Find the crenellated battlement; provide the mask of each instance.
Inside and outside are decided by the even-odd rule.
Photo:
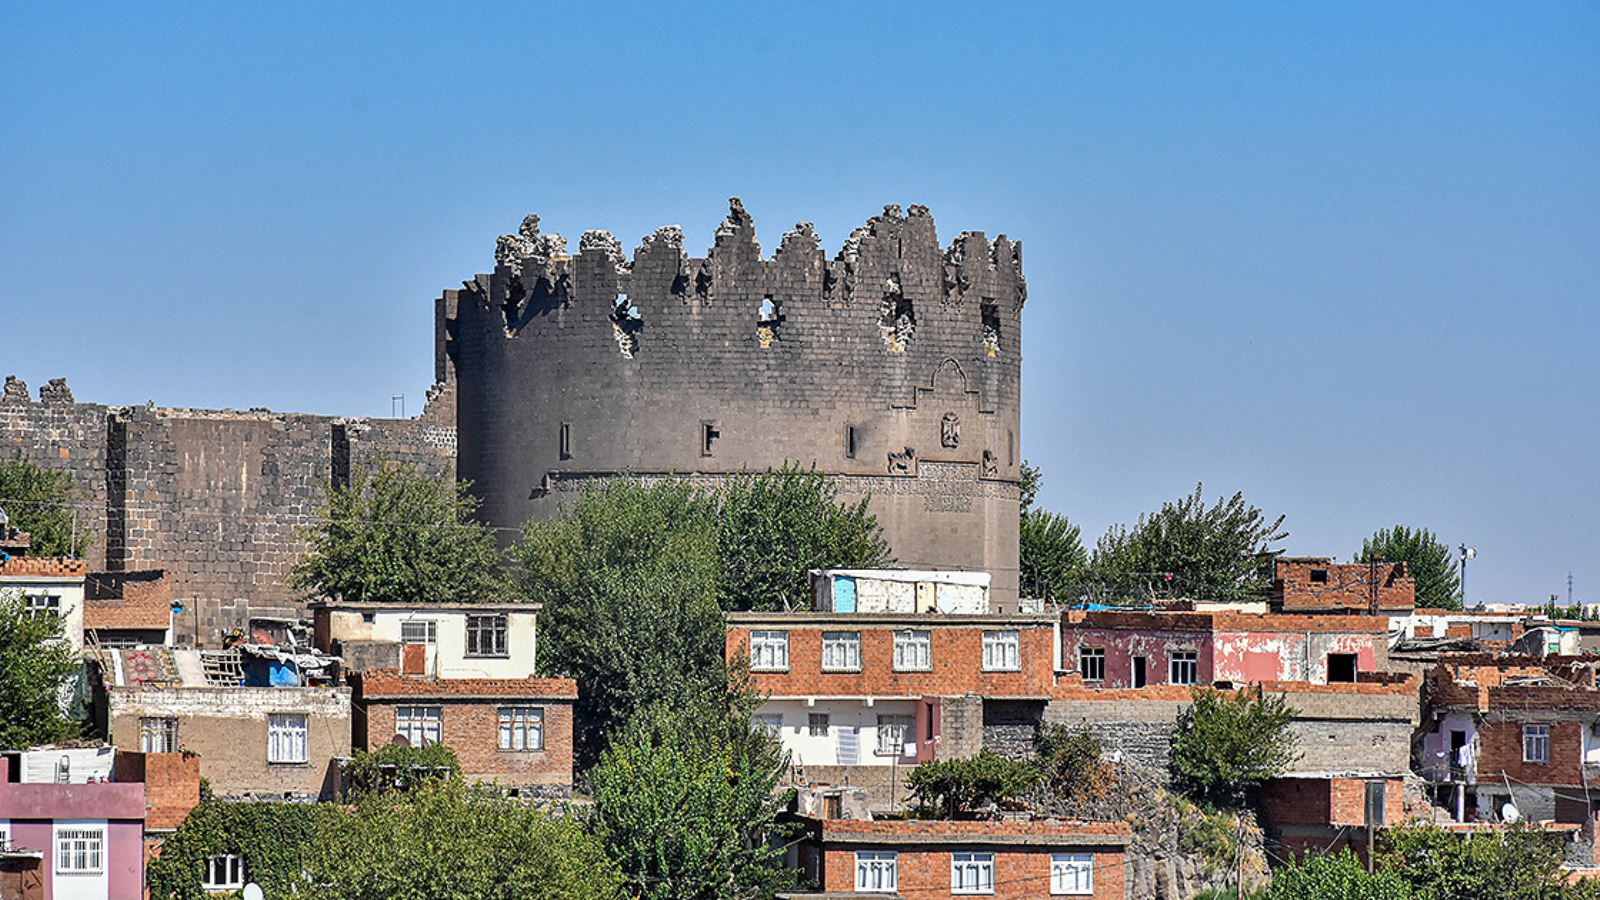
[[[942,244],[927,207],[886,205],[829,254],[811,223],[796,223],[764,254],[751,213],[734,197],[703,256],[691,256],[681,227],[665,226],[644,237],[630,255],[609,231],[585,231],[573,253],[565,236],[543,232],[535,215],[496,242],[495,266],[437,299],[436,376],[455,390],[460,476],[473,482],[485,519],[507,529],[553,512],[574,487],[626,473],[673,473],[711,480],[797,461],[830,475],[844,496],[869,496],[897,556],[907,565],[978,567],[994,570],[1001,598],[1016,593],[1016,482],[1019,475],[1021,313],[1028,297],[1018,241],[969,230]]]

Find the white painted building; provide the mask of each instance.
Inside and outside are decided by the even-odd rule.
[[[980,571],[873,569],[820,569],[810,571],[814,611],[844,614],[863,613],[928,613],[981,615],[989,612],[990,573]]]
[[[75,652],[82,653],[84,598],[87,571],[85,561],[64,558],[13,556],[0,563],[0,596],[19,597],[30,614],[39,615],[54,613],[60,617],[64,639],[72,646]]]
[[[448,606],[432,604],[387,604],[371,602],[327,603],[313,604],[315,645],[320,650],[341,655],[352,668],[362,669],[361,660],[396,658],[380,667],[397,668],[405,674],[424,675],[445,679],[456,678],[521,679],[535,675],[537,604],[467,604]],[[373,648],[373,656],[363,656],[361,647]]]

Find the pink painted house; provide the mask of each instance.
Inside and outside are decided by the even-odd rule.
[[[1386,616],[1304,614],[1300,615],[1231,612],[1163,612],[1115,611],[1065,612],[1062,623],[1062,660],[1065,667],[1080,674],[1086,686],[1122,689],[1161,685],[1247,684],[1276,681],[1295,681],[1322,684],[1357,681],[1357,673],[1382,671],[1388,666]]]
[[[143,897],[145,784],[111,782],[113,752],[108,749],[38,750],[0,755],[0,847],[6,851],[8,876],[27,891],[26,896],[52,900],[138,900]]]

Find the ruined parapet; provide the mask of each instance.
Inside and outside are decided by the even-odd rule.
[[[57,377],[49,380],[45,386],[40,389],[40,400],[47,403],[60,402],[69,403],[73,402],[73,395],[64,378]]]
[[[18,402],[22,403],[31,402],[27,383],[13,375],[6,375],[3,391],[0,395],[0,402]]]
[[[474,482],[489,523],[510,529],[555,507],[554,495],[619,472],[692,474],[709,478],[798,461],[836,478],[846,496],[870,496],[896,554],[904,564],[991,569],[1001,602],[1014,596],[1016,487],[1020,461],[1020,323],[1027,294],[1019,243],[969,230],[941,246],[932,215],[925,206],[886,206],[829,254],[811,223],[797,222],[765,257],[751,212],[735,197],[703,256],[688,255],[682,228],[668,225],[642,238],[630,257],[609,231],[584,231],[571,257],[560,235],[544,234],[535,215],[497,243],[494,270],[468,279],[436,301],[436,379],[454,393],[461,476]]]

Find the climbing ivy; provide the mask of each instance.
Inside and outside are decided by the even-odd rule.
[[[335,805],[229,801],[207,798],[194,808],[176,832],[165,841],[146,873],[151,896],[184,900],[204,900],[218,896],[202,889],[206,860],[213,855],[232,853],[244,858],[247,879],[260,885],[267,896],[289,896],[303,884],[305,851],[321,830],[347,814]]]
[[[376,751],[356,751],[350,761],[343,767],[348,797],[356,797],[373,792],[391,790],[410,790],[430,781],[456,779],[460,774],[460,766],[455,752],[445,745],[436,743],[420,747],[387,744]]]

